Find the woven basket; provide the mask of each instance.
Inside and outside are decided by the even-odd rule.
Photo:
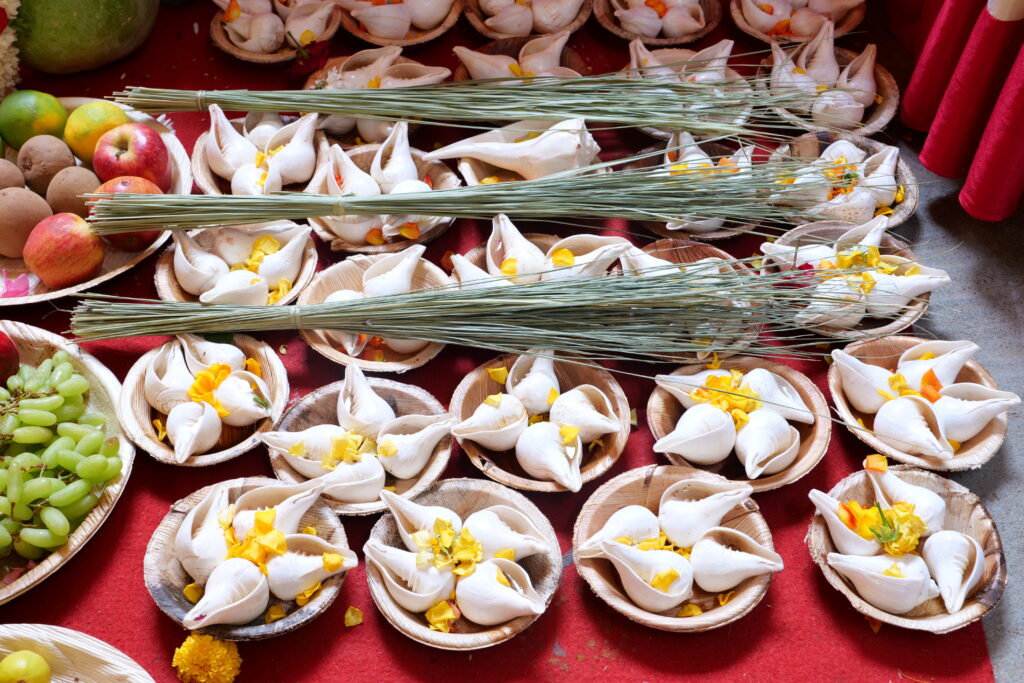
[[[35,652],[43,657],[50,667],[53,683],[153,683],[154,679],[140,666],[125,654],[101,640],[80,632],[57,626],[41,624],[0,624],[0,659],[15,651],[26,650]]]

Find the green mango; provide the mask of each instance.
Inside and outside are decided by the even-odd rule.
[[[147,38],[155,23],[160,0],[22,0],[18,15],[13,22],[17,33],[17,45],[21,62],[44,73],[59,74],[74,73],[99,67],[125,56],[139,47]]]

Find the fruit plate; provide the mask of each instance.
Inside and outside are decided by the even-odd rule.
[[[66,544],[56,549],[30,569],[24,571],[9,583],[0,582],[0,605],[27,591],[61,568],[97,531],[112,511],[124,488],[131,472],[135,450],[121,429],[116,413],[116,402],[122,387],[112,372],[91,355],[56,334],[18,322],[0,321],[0,331],[8,335],[18,348],[21,361],[36,365],[60,349],[71,355],[73,367],[90,382],[87,411],[101,413],[107,417],[108,435],[118,435],[120,442],[119,456],[123,463],[120,475],[104,488],[97,505],[71,534]]]
[[[40,654],[49,663],[54,683],[151,683],[155,680],[139,665],[125,654],[108,644],[87,634],[57,626],[41,624],[0,624],[0,659],[14,651],[27,650]]]
[[[159,249],[170,237],[170,232],[165,232],[152,244],[142,251],[126,251],[108,247],[99,275],[83,283],[55,290],[48,288],[26,268],[23,259],[0,257],[0,269],[6,279],[12,280],[24,273],[28,275],[30,284],[28,295],[19,297],[0,297],[0,307],[35,303],[54,299],[90,289],[128,270]],[[131,121],[143,124],[158,132],[168,149],[172,171],[172,184],[170,192],[177,194],[190,194],[192,190],[192,176],[190,162],[187,152],[168,125],[147,115],[125,107]],[[78,107],[96,100],[82,97],[58,98],[69,113]],[[6,156],[10,161],[16,159],[16,151],[8,147]]]

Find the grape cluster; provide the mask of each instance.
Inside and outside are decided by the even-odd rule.
[[[23,558],[37,560],[49,551],[66,543],[68,536],[97,504],[105,483],[118,476],[122,468],[118,438],[106,438],[105,415],[85,412],[89,381],[75,370],[67,353],[59,351],[35,368],[25,364],[0,387],[0,509],[0,556],[8,555],[12,550]]]

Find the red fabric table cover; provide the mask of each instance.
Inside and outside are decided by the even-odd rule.
[[[532,627],[507,643],[486,650],[463,653],[435,650],[411,641],[391,627],[376,610],[368,592],[363,565],[350,572],[334,605],[317,620],[284,637],[239,645],[244,660],[240,680],[285,682],[412,679],[489,680],[545,679],[650,680],[701,678],[772,680],[991,680],[993,675],[980,622],[942,637],[883,625],[877,633],[822,576],[810,558],[803,540],[814,509],[805,495],[810,488],[826,489],[859,467],[867,449],[837,423],[829,453],[815,470],[794,485],[756,496],[787,567],[775,577],[765,598],[748,616],[722,629],[694,635],[664,633],[634,624],[594,597],[571,563],[571,529],[582,504],[597,487],[620,472],[657,462],[643,410],[654,383],[623,376],[620,381],[640,420],[623,455],[609,473],[577,494],[529,494],[554,524],[565,558],[562,582],[549,609]],[[0,608],[3,622],[46,622],[77,629],[105,640],[134,658],[158,681],[175,681],[169,659],[186,632],[157,609],[143,584],[142,563],[149,536],[174,501],[217,481],[248,475],[273,475],[264,449],[258,449],[229,462],[208,468],[177,468],[159,464],[140,450],[125,494],[100,532],[59,572],[23,596]],[[29,74],[22,85],[62,95],[104,96],[129,84],[194,89],[297,87],[282,67],[249,65],[221,53],[207,41],[213,3],[198,2],[184,9],[162,8],[157,28],[139,53],[95,72],[61,78]],[[342,376],[343,369],[317,355],[294,332],[260,335],[275,347],[284,344],[293,400]],[[451,347],[427,365],[398,378],[427,388],[446,404],[461,376],[490,356],[486,353]],[[592,21],[569,41],[597,72],[616,69],[628,61],[627,44]],[[407,55],[427,63],[454,66],[453,45],[479,46],[486,42],[465,20],[436,42],[406,50]],[[122,378],[139,355],[165,340],[146,338],[87,344],[87,348]],[[449,250],[463,253],[487,237],[489,225],[462,220],[429,247],[426,256],[436,263]],[[57,331],[67,330],[71,299],[48,304],[5,309],[6,316]],[[155,298],[152,259],[99,289],[103,292]],[[651,144],[640,133],[600,133],[599,140],[606,151],[619,155]],[[188,150],[207,123],[202,114],[173,115],[178,135]],[[704,47],[726,36],[738,38],[737,53],[765,47],[740,36],[725,13],[722,26],[698,44]],[[360,552],[374,518],[342,518],[352,547]],[[482,477],[457,448],[445,477]],[[333,40],[332,55],[348,54],[367,47],[341,31]],[[719,244],[737,256],[752,255],[760,239],[742,238]],[[823,361],[793,363],[827,391]],[[456,133],[423,127],[412,141],[428,149],[437,135],[449,140]],[[359,606],[366,617],[362,625],[346,629],[342,620],[347,605]],[[341,258],[320,245],[321,268]],[[633,240],[643,244],[649,237],[635,226]],[[655,367],[633,367],[653,374]]]

